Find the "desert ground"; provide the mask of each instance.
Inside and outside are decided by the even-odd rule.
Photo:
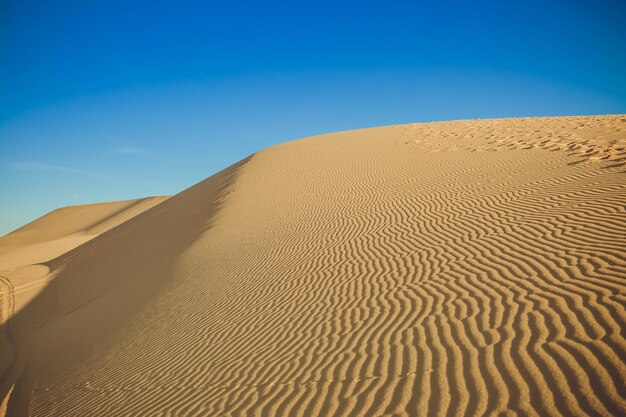
[[[476,120],[407,124],[340,132],[301,139],[264,149],[176,195],[59,209],[0,239],[0,401],[0,414],[12,416],[514,416],[626,416],[626,115]]]

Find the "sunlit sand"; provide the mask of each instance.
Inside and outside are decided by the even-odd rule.
[[[339,416],[625,415],[626,302],[626,115],[609,116],[474,120],[400,125],[320,135],[267,148],[175,196],[61,209],[0,239],[0,308],[3,324],[0,361],[2,411],[12,415],[57,416]]]

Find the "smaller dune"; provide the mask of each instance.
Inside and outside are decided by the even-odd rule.
[[[49,280],[49,268],[45,263],[60,256],[166,200],[166,195],[139,199],[102,203],[71,206],[57,209],[0,238],[0,326],[19,311],[45,287]],[[11,344],[18,343],[14,334],[1,331],[0,352],[5,353],[11,351]],[[14,359],[9,354],[0,355],[0,369],[4,372]],[[0,404],[0,415],[5,415],[8,396]]]
[[[169,197],[158,196],[131,200],[103,203],[72,206],[57,209],[0,238],[0,271],[4,271],[48,261],[57,257],[126,221],[127,220],[167,199]]]
[[[162,202],[169,197],[158,196],[131,200],[72,206],[57,209],[0,238],[0,324],[16,313],[43,289],[49,281],[49,268],[46,263],[70,251]]]

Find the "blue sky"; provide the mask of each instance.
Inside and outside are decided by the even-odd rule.
[[[626,113],[626,3],[620,0],[509,2],[505,1],[317,2],[107,1],[0,1],[0,235],[60,206],[176,193],[246,156],[275,143],[326,132],[388,124],[469,118]]]

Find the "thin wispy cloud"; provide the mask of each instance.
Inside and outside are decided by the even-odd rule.
[[[16,162],[14,163],[5,164],[8,168],[25,171],[36,171],[57,172],[61,172],[83,174],[90,174],[87,171],[79,169],[66,166],[57,165],[40,163],[34,162]]]
[[[114,154],[125,155],[138,155],[145,154],[146,150],[133,146],[122,146],[124,147],[119,147],[112,150],[113,155]]]
[[[128,179],[120,177],[104,174],[88,170],[68,166],[33,162],[13,162],[15,163],[4,164],[1,166],[14,170],[36,172],[45,172],[52,173],[52,172],[86,176],[102,179],[113,180],[119,180],[123,181]]]

